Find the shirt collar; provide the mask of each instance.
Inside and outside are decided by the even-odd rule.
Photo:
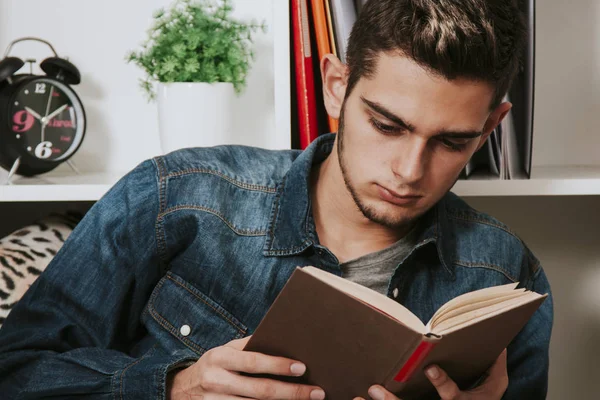
[[[273,206],[273,210],[264,250],[264,256],[282,256],[299,254],[314,244],[310,212],[311,212],[309,186],[312,167],[327,158],[333,149],[335,134],[320,135],[295,159],[278,188]],[[420,222],[420,230],[416,247],[421,247],[429,243],[435,243],[438,256],[445,270],[452,275],[452,258],[445,239],[451,236],[444,233],[448,231],[448,222],[445,210],[445,197],[423,216]]]

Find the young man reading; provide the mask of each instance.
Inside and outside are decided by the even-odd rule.
[[[125,177],[91,209],[46,270],[10,314],[0,333],[0,392],[3,398],[54,398],[289,399],[322,399],[325,395],[319,388],[241,374],[301,375],[310,364],[241,350],[296,266],[313,265],[377,290],[402,303],[425,322],[441,304],[467,291],[513,282],[544,294],[551,289],[537,259],[509,229],[492,218],[472,209],[449,191],[467,162],[512,107],[502,100],[516,72],[525,35],[522,17],[512,0],[371,0],[363,9],[350,37],[346,65],[331,55],[320,61],[327,113],[340,120],[339,134],[321,136],[305,151],[275,151],[233,146],[184,150],[143,162]],[[548,351],[553,314],[550,296],[475,388],[462,391],[435,365],[426,371],[442,399],[544,399],[547,391]],[[376,400],[397,398],[375,384],[368,393]]]

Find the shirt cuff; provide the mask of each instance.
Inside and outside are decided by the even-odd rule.
[[[170,371],[181,368],[185,368],[194,364],[198,358],[187,357],[178,357],[166,356],[144,357],[138,359],[121,370],[114,375],[112,384],[113,388],[114,398],[119,399],[138,399],[142,400],[151,399],[166,399],[166,389],[167,375]]]

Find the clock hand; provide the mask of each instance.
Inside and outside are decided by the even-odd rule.
[[[45,115],[44,119],[42,121],[41,140],[41,142],[45,142],[45,130],[44,128],[46,124],[45,118],[48,116],[49,111],[54,90],[54,86],[52,86],[51,89],[48,99]]]
[[[54,86],[52,86],[51,89],[48,99],[45,116],[47,117],[49,113],[51,102],[54,90]]]
[[[57,116],[59,114],[68,107],[68,104],[65,104],[43,119],[44,120],[44,124],[48,124],[50,120]]]
[[[24,107],[26,111],[34,117],[39,120],[43,119],[42,118],[37,112],[32,109],[28,107]]]

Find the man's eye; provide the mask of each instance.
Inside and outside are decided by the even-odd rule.
[[[400,130],[398,127],[381,123],[381,122],[376,119],[370,116],[369,120],[372,126],[379,131],[385,134],[389,134],[394,133]]]
[[[449,138],[440,138],[439,141],[445,146],[450,149],[450,150],[459,152],[459,151],[465,150],[471,139],[457,139],[453,141],[448,139]]]

